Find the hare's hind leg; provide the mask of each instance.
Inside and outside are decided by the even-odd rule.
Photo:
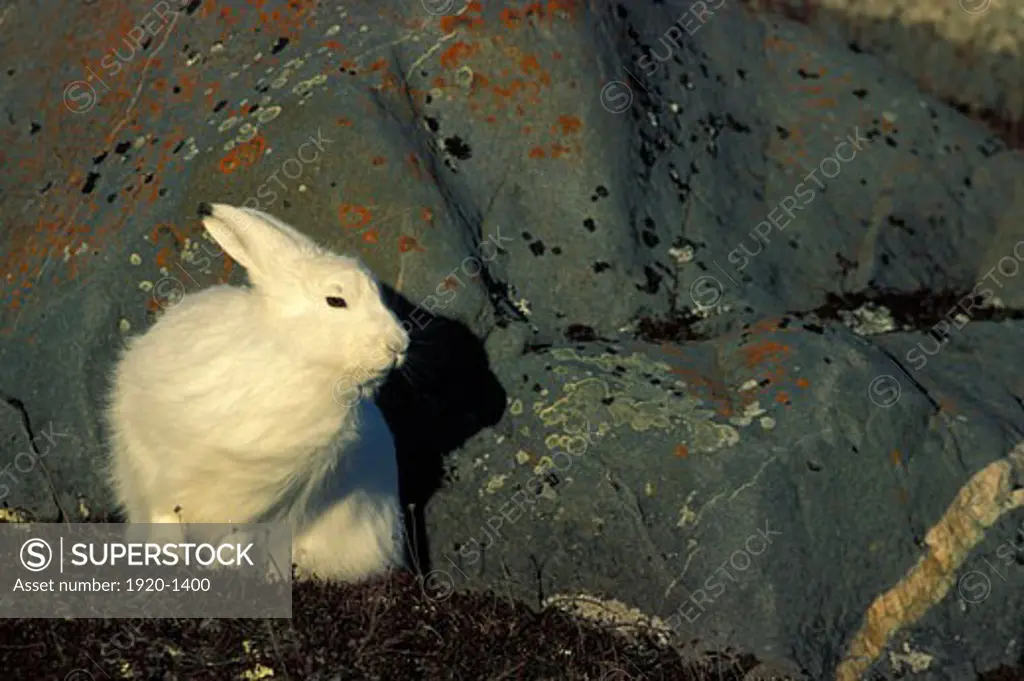
[[[403,549],[402,516],[397,503],[391,504],[370,498],[362,492],[355,492],[332,506],[294,538],[293,557],[299,576],[315,576],[323,579],[356,582],[375,577],[391,569],[403,567]]]

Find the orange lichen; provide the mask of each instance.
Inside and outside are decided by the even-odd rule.
[[[339,208],[339,219],[344,227],[354,229],[362,227],[369,223],[371,219],[371,212],[367,207],[344,202]]]
[[[398,248],[400,253],[405,253],[411,251],[415,251],[422,252],[426,250],[414,237],[406,235],[401,235],[398,239]]]
[[[577,116],[561,115],[557,120],[563,134],[569,134],[578,133],[582,127],[582,122]]]
[[[482,4],[477,0],[472,0],[461,14],[450,16],[445,16],[440,19],[440,25],[441,31],[445,34],[449,34],[460,29],[475,30],[480,28],[484,25],[484,21],[482,17]]]
[[[747,366],[750,367],[766,363],[776,363],[781,361],[787,357],[792,351],[789,347],[773,341],[765,341],[740,348],[740,352],[743,356]]]
[[[678,444],[674,450],[674,455],[679,458],[686,458],[689,453],[688,447],[682,444]]]
[[[461,41],[457,41],[441,53],[440,58],[440,62],[443,68],[455,68],[459,66],[460,61],[468,57],[477,52],[479,48],[472,44]]]

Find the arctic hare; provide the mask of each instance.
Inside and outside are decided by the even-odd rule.
[[[372,398],[389,371],[403,364],[409,341],[407,331],[384,303],[375,277],[360,259],[334,254],[276,218],[253,209],[201,203],[199,213],[209,234],[247,271],[251,287],[220,285],[184,297],[145,333],[131,341],[116,366],[106,415],[113,444],[109,478],[129,523],[238,523],[287,521],[293,531],[293,559],[300,573],[328,579],[358,581],[403,565],[403,539],[394,438]]]

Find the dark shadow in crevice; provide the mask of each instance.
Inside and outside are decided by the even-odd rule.
[[[394,436],[397,452],[402,503],[405,509],[409,565],[424,575],[430,572],[430,554],[424,514],[425,506],[442,484],[445,472],[444,457],[481,430],[498,423],[506,407],[506,392],[492,371],[482,342],[462,323],[427,312],[382,283],[385,299],[401,320],[408,320],[411,325],[409,350],[405,367],[392,374],[380,390],[377,401]]]

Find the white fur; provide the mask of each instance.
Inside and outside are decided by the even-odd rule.
[[[130,523],[237,523],[287,521],[293,530],[293,559],[301,573],[354,582],[402,565],[402,525],[393,437],[372,396],[390,369],[403,363],[408,343],[406,331],[383,302],[375,277],[359,259],[333,254],[275,218],[255,210],[216,204],[203,224],[224,250],[246,269],[252,287],[216,286],[188,296],[164,313],[148,332],[132,340],[116,366],[107,414],[113,448],[109,479]],[[329,307],[327,296],[344,297],[348,308]]]

